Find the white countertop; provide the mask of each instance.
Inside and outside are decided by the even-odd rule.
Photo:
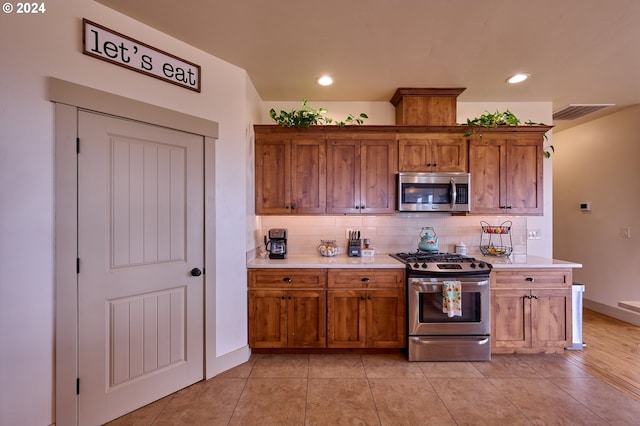
[[[345,254],[339,254],[333,257],[325,257],[318,254],[289,254],[286,259],[256,258],[247,262],[247,268],[394,268],[405,269],[405,264],[391,257],[387,254],[380,254],[372,256],[356,257],[350,257]]]
[[[533,256],[516,255],[507,257],[483,256],[475,257],[479,260],[482,260],[492,265],[494,269],[498,270],[503,269],[530,268],[582,268],[582,264],[563,260]]]
[[[340,254],[333,257],[324,257],[319,254],[291,254],[285,259],[256,258],[247,262],[247,268],[397,268],[401,269],[405,267],[403,263],[391,257],[387,254],[380,254],[370,257],[350,257],[345,254]],[[567,261],[536,256],[514,256],[506,257],[484,256],[477,256],[476,258],[491,264],[495,270],[522,268],[582,268],[582,264]]]

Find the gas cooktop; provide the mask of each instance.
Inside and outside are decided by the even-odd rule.
[[[478,260],[472,257],[454,253],[444,253],[420,251],[409,253],[402,253],[390,254],[390,256],[405,263],[409,271],[427,272],[436,274],[441,273],[458,273],[462,274],[469,273],[477,273],[483,271],[487,273],[491,270],[492,266],[484,261]]]

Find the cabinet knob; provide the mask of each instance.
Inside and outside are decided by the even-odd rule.
[[[360,297],[361,300],[365,300],[365,296],[364,295]]]
[[[356,204],[355,209],[359,210],[357,209],[360,209],[360,206],[357,205]]]
[[[361,278],[361,282],[366,283],[370,282],[370,278],[366,277],[362,277],[364,278]]]
[[[539,297],[534,295],[533,297],[532,295],[532,298],[537,300]]]
[[[289,283],[293,281],[292,280],[290,277],[285,277],[281,280],[284,282],[285,282]]]
[[[532,282],[536,281],[535,280],[535,278],[533,277],[527,277],[526,276],[525,281]]]
[[[362,205],[359,207],[363,210],[366,208],[364,207],[366,206]]]

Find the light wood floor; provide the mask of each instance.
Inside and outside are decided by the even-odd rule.
[[[619,390],[640,401],[640,327],[585,309],[583,313],[583,340],[586,345],[583,351],[566,351],[563,355],[566,359],[582,368],[589,373]]]

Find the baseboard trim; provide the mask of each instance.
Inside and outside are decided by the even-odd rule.
[[[583,299],[583,304],[584,308],[592,310],[600,313],[634,325],[636,326],[640,326],[640,314],[618,307],[614,307],[591,300],[587,299]]]
[[[248,345],[215,358],[213,371],[207,372],[207,380],[219,374],[248,361],[251,354],[251,351]]]

